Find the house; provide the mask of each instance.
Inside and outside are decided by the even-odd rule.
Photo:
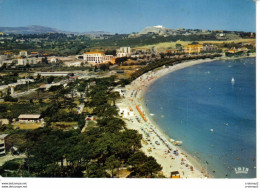
[[[2,155],[6,154],[6,149],[7,151],[6,144],[6,139],[8,136],[8,134],[1,134],[0,137],[0,155]]]
[[[50,84],[42,84],[42,86],[41,84],[39,88],[44,90],[47,91],[51,88],[52,85]]]
[[[19,53],[19,56],[22,57],[27,57],[28,53],[27,55],[27,51],[23,50],[22,49]]]
[[[40,114],[22,114],[18,117],[18,121],[20,122],[29,123],[37,123],[42,121],[41,116]]]

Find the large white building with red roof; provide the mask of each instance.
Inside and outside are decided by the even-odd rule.
[[[104,53],[100,52],[85,52],[83,55],[83,59],[89,63],[96,63],[94,64],[109,62],[114,58],[112,55],[105,55]]]

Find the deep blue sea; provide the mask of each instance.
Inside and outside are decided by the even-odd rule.
[[[216,178],[252,178],[256,177],[256,58],[244,58],[243,59],[215,61],[192,66],[173,72],[155,81],[149,88],[144,98],[150,113],[155,114],[152,118],[156,121],[159,126],[170,138],[183,141],[182,148],[187,152],[192,155]],[[234,172],[240,168],[245,171],[248,169],[248,173],[238,173]],[[235,83],[231,82],[233,76]]]

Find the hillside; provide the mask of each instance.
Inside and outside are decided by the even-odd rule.
[[[54,33],[61,32],[57,30],[57,29],[49,27],[34,25],[30,26],[20,27],[0,27],[0,32],[3,32],[8,34],[12,33],[13,34],[36,34],[45,33],[56,32]]]

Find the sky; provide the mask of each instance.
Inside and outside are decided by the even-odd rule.
[[[39,25],[56,28],[60,30],[78,32],[96,31],[100,30],[115,33],[127,33],[138,32],[148,26],[161,25],[165,27],[175,29],[179,28],[194,29],[226,30],[235,31],[242,31],[255,32],[256,28],[256,17],[255,2],[252,0],[0,0],[0,27],[13,27],[35,25]]]

